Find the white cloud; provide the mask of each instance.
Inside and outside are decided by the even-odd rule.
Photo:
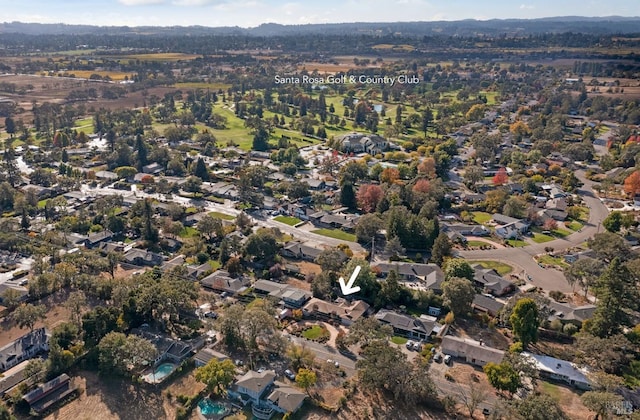
[[[223,0],[173,0],[171,4],[178,6],[203,6],[217,4],[225,3],[227,1]]]
[[[531,10],[536,8],[534,7],[536,6],[532,5],[521,4],[519,8],[522,10]]]
[[[128,6],[153,5],[156,4],[163,4],[165,0],[118,0],[119,3]]]

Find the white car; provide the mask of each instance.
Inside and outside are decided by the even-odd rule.
[[[443,360],[446,365],[450,364],[452,359],[450,355],[446,355]]]
[[[408,342],[407,340],[406,347],[407,349],[411,350],[413,349],[413,345],[414,345],[413,341],[409,340]]]

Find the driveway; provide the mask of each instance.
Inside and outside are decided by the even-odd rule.
[[[567,237],[540,244],[533,244],[518,248],[508,248],[485,251],[483,250],[459,251],[458,255],[466,259],[475,260],[496,260],[515,265],[531,277],[531,283],[536,286],[548,291],[556,290],[564,292],[572,292],[572,288],[567,282],[565,276],[561,271],[550,268],[546,269],[539,266],[533,257],[545,252],[545,247],[552,247],[556,252],[580,245],[592,237],[601,230],[601,224],[608,214],[608,209],[595,194],[592,187],[594,183],[586,178],[583,169],[574,173],[584,185],[576,192],[590,209],[589,220],[580,231],[573,233]]]

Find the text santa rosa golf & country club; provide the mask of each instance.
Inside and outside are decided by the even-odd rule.
[[[381,76],[377,75],[333,75],[323,76],[311,75],[289,76],[283,76],[275,75],[275,84],[310,84],[314,85],[337,84],[382,84],[392,86],[396,84],[416,84],[420,83],[420,78],[415,75]]]

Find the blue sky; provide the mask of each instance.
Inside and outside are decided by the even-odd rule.
[[[51,23],[88,24],[108,26],[127,25],[131,26],[150,25],[170,26],[175,25],[233,26],[252,27],[268,22],[287,24],[304,24],[308,23],[418,21],[506,18],[531,18],[574,15],[585,16],[640,16],[640,0],[323,0],[319,1],[289,0],[0,0],[0,21],[13,21]]]

